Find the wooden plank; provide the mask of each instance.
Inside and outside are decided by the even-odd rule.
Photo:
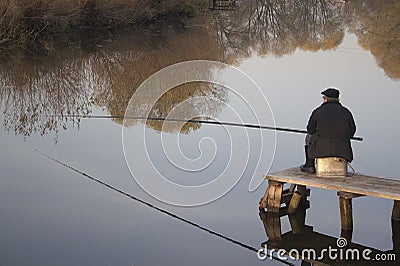
[[[300,171],[299,167],[294,167],[289,169],[269,174],[264,178],[275,181],[314,187],[332,190],[348,192],[352,193],[389,199],[400,200],[400,180],[390,179],[359,174],[347,177],[330,177],[324,178],[318,177],[314,174],[305,173]]]
[[[288,215],[288,206],[284,206],[286,207],[281,207],[279,211],[280,218],[281,217]],[[308,200],[307,199],[304,203],[302,202],[299,207],[299,209],[306,209],[310,208],[310,201]]]
[[[358,194],[347,192],[342,191],[338,191],[337,194],[337,196],[348,199],[350,199],[358,197],[365,196],[365,195]]]
[[[283,190],[281,200],[282,203],[286,203],[286,205],[288,205],[292,197],[294,191],[297,185],[295,184],[290,184],[290,187],[286,189]]]
[[[288,193],[283,193],[281,198],[281,202],[286,204],[287,205],[288,205],[292,197],[293,193],[292,193],[286,192]],[[305,189],[305,192],[303,191],[305,193],[305,197],[302,196],[302,202],[304,203],[308,196],[310,196],[310,189]],[[301,194],[300,190],[299,192],[298,190],[297,192]]]
[[[295,184],[291,184],[288,190],[288,192],[293,193],[295,188],[296,188],[297,185]]]
[[[292,197],[293,193],[287,192],[286,193],[284,192],[282,193],[281,202],[286,204],[287,205],[288,205]]]

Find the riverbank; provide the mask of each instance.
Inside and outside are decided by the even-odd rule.
[[[189,16],[196,12],[207,9],[208,4],[208,0],[114,0],[112,1],[102,0],[0,0],[0,47],[15,44],[19,45],[35,43],[37,39],[46,34],[65,32],[81,31],[95,29],[105,29],[126,26],[151,21],[162,17],[175,16]]]

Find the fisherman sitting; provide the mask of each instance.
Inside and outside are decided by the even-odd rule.
[[[339,91],[333,88],[329,88],[321,92],[323,100],[322,104],[312,112],[307,125],[307,133],[305,145],[305,149],[306,163],[300,166],[301,171],[309,173],[315,173],[315,167],[314,158],[337,157],[342,158],[350,162],[353,160],[353,154],[350,140],[354,135],[356,130],[356,126],[351,112],[345,107],[340,104],[339,99]]]

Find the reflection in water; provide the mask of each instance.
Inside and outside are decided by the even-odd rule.
[[[88,179],[101,185],[130,199],[140,203],[153,210],[168,216],[174,219],[178,220],[191,226],[201,230],[211,235],[215,236],[224,240],[230,243],[241,247],[245,249],[257,253],[258,249],[234,239],[230,237],[219,233],[192,221],[184,218],[178,215],[167,210],[154,205],[146,201],[136,197],[115,187],[82,171],[68,164],[46,154],[36,149],[35,152],[44,157],[64,167],[69,169]],[[278,258],[274,256],[270,258],[276,260],[288,265],[292,265],[283,260]]]
[[[88,42],[79,38],[72,43],[77,45],[63,44],[70,48],[54,49],[60,45],[54,40],[49,40],[46,45],[53,48],[44,52],[43,56],[33,57],[21,55],[7,57],[7,63],[1,65],[0,77],[1,85],[1,106],[5,115],[4,128],[26,136],[39,131],[42,135],[52,131],[57,131],[59,126],[66,128],[68,119],[61,116],[82,115],[90,113],[93,105],[104,108],[112,115],[123,116],[129,100],[139,85],[148,77],[155,72],[169,65],[185,60],[200,59],[219,60],[220,51],[209,28],[205,26],[192,27],[188,30],[174,29],[162,24],[160,28],[151,29],[146,33],[139,29],[129,33],[127,38],[125,33],[119,33],[104,40]],[[183,100],[197,96],[212,96],[226,102],[226,96],[222,88],[208,84],[200,84],[192,83],[183,85],[170,91],[161,98],[153,108],[151,114],[158,117],[166,116],[175,105]],[[148,125],[159,131],[162,127],[162,121],[149,121]],[[180,131],[185,132],[198,128],[199,124],[188,123]],[[212,114],[220,112],[219,106],[206,106]],[[122,124],[122,118],[115,121]],[[13,66],[10,70],[9,65]]]
[[[377,63],[385,72],[387,76],[393,79],[400,79],[400,30],[399,23],[400,5],[395,1],[381,1],[377,0],[365,1],[353,0],[345,1],[307,0],[303,1],[291,0],[277,1],[279,0],[265,1],[254,0],[243,3],[236,8],[234,12],[218,13],[216,22],[217,36],[224,53],[223,58],[231,63],[249,56],[254,52],[262,56],[267,55],[282,56],[292,53],[297,49],[309,51],[329,50],[337,48],[341,44],[347,30],[357,36],[360,44],[364,49],[369,51],[376,57]]]
[[[394,254],[399,255],[400,233],[400,222],[392,220],[392,233],[393,249],[384,251],[354,243],[352,241],[352,231],[342,231],[340,239],[314,231],[313,227],[305,224],[306,217],[306,213],[308,206],[303,206],[294,213],[290,214],[286,212],[276,213],[267,212],[263,209],[260,209],[260,219],[262,220],[268,240],[260,245],[270,250],[274,249],[276,251],[280,249],[285,250],[285,256],[292,256],[302,260],[302,265],[318,265],[322,263],[325,265],[364,265],[369,262],[368,258],[375,258],[376,255],[388,258]],[[282,234],[281,223],[281,217],[288,216],[291,228],[291,231]],[[365,258],[362,253],[367,249],[372,251],[368,254],[364,253]],[[328,252],[330,246],[333,252]]]
[[[102,108],[112,115],[123,115],[129,100],[139,85],[152,74],[169,65],[187,60],[202,59],[221,61],[231,64],[239,64],[240,60],[253,54],[281,56],[292,53],[297,49],[314,51],[335,49],[340,45],[347,30],[357,35],[361,46],[375,56],[378,65],[383,69],[389,78],[400,79],[400,49],[399,4],[395,1],[349,1],[339,2],[320,0],[296,1],[298,0],[272,1],[249,0],[239,2],[233,11],[214,11],[212,17],[200,17],[190,22],[185,29],[181,28],[182,22],[176,28],[160,23],[146,28],[112,33],[89,34],[56,38],[50,37],[42,42],[42,50],[36,52],[32,55],[19,51],[11,53],[0,64],[0,107],[5,115],[3,128],[25,136],[35,133],[43,134],[67,127],[67,119],[51,117],[52,113],[57,115],[90,114],[94,105]],[[164,117],[180,102],[198,96],[213,96],[226,103],[228,95],[224,89],[206,84],[192,83],[175,88],[163,96],[153,108],[151,112],[152,116]],[[222,109],[217,106],[206,106],[212,115],[217,115]],[[161,131],[162,122],[146,122],[150,127]],[[185,132],[197,129],[199,125],[188,124],[180,131]],[[79,121],[71,120],[75,125],[79,125]],[[122,119],[114,119],[118,123],[122,123]]]
[[[187,83],[170,90],[160,98],[152,108],[149,114],[150,117],[167,117],[173,111],[173,117],[185,121],[198,117],[196,114],[207,114],[207,117],[216,117],[222,110],[221,102],[206,99],[215,98],[223,102],[227,102],[227,92],[223,87],[215,85],[200,83]],[[201,127],[201,123],[184,123],[180,129],[181,123],[177,123],[169,122],[164,125],[163,121],[148,120],[145,124],[156,130],[171,133],[175,132],[188,133]],[[185,102],[185,108],[174,108],[180,103]],[[129,125],[135,121],[125,120],[124,125]],[[148,99],[155,99],[150,94]],[[148,110],[147,106],[142,109]],[[147,104],[145,101],[143,105]],[[149,94],[153,92],[152,90]]]
[[[400,5],[398,1],[381,1],[377,0],[363,1],[352,1],[353,7],[352,7],[354,19],[350,29],[358,35],[359,44],[366,50],[371,52],[376,59],[377,63],[385,72],[388,77],[396,80],[400,79]]]
[[[213,32],[206,26],[192,27],[183,32],[166,27],[162,28],[162,33],[155,41],[153,35],[145,35],[138,39],[134,39],[127,42],[128,48],[116,51],[114,45],[104,47],[103,51],[93,61],[93,78],[95,86],[94,97],[96,105],[106,108],[111,115],[120,116],[124,115],[130,99],[140,85],[151,75],[167,66],[183,61],[198,59],[219,60],[220,49],[213,38]],[[146,110],[151,108],[150,117],[166,117],[173,107],[186,100],[199,96],[215,97],[224,102],[226,97],[224,90],[220,87],[202,83],[187,83],[171,90],[162,96],[154,106],[148,106],[154,97],[155,89],[149,87],[148,97],[143,99],[140,108]],[[203,106],[191,104],[190,108],[201,108],[208,109],[210,116],[216,115],[221,109],[217,106],[207,104]],[[160,131],[163,125],[163,121],[147,121],[147,125]],[[199,124],[187,123],[180,132],[187,132],[200,126]],[[174,114],[179,119],[187,119],[192,117],[185,117],[185,113],[192,113],[190,109],[184,113]],[[122,124],[122,119],[116,119],[116,122]],[[129,126],[138,121],[129,121]],[[200,109],[193,113],[201,113]],[[213,74],[211,68],[209,75]]]
[[[56,54],[50,57],[36,57],[26,56],[9,57],[0,64],[0,105],[4,114],[4,121],[3,126],[5,130],[10,130],[26,137],[34,133],[42,135],[52,131],[57,131],[60,126],[66,129],[67,119],[53,118],[53,114],[62,115],[85,114],[90,113],[92,103],[90,91],[87,87],[88,82],[88,77],[86,73],[87,63],[78,58],[74,58],[73,51],[65,51],[64,55]],[[63,58],[68,55],[72,56],[71,60]],[[79,126],[79,122],[72,119],[73,123]]]
[[[228,54],[239,54],[243,57],[248,57],[253,51],[260,55],[266,55],[271,54],[277,56],[293,53],[298,48],[311,51],[326,50],[336,48],[341,42],[345,33],[344,19],[345,15],[341,10],[343,5],[334,4],[329,1],[299,1],[291,0],[281,1],[276,0],[272,1],[248,1],[246,5],[242,4],[232,13],[221,13],[218,17],[218,34],[220,42]]]

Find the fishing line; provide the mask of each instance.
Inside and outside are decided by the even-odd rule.
[[[106,115],[53,115],[53,117],[57,117],[61,118],[65,117],[76,118],[111,119],[132,119],[141,120],[160,121],[175,122],[198,123],[202,124],[223,125],[228,126],[243,127],[260,129],[271,130],[295,133],[306,134],[309,133],[305,130],[296,129],[281,127],[268,126],[252,124],[246,124],[230,122],[212,121],[208,120],[190,119],[185,120],[181,119],[160,117],[154,117],[132,116],[128,116]],[[364,139],[361,137],[351,137],[352,140],[362,141]]]
[[[347,162],[347,166],[351,168],[352,169],[352,173],[351,176],[355,175],[356,173],[355,169],[352,167],[351,163]]]
[[[164,214],[181,221],[195,227],[208,233],[214,235],[246,249],[257,253],[260,250],[236,240],[229,237],[216,232],[207,228],[196,223],[181,217],[173,213],[163,209],[134,196],[123,191],[88,174],[51,156],[36,149],[34,149],[34,152],[52,161],[73,171],[79,174],[112,190],[129,198],[145,205],[146,206]],[[287,265],[295,265],[283,259],[274,256],[268,253],[268,257]]]
[[[397,179],[397,178],[392,176],[392,174],[390,174],[386,171],[385,170],[380,168],[372,167],[371,164],[365,163],[361,161],[357,158],[355,158],[353,162],[354,163],[363,167],[370,171],[377,173],[379,175],[389,177],[387,178]]]

